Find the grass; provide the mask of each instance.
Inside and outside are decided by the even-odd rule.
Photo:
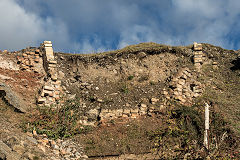
[[[81,133],[85,133],[91,130],[92,128],[88,126],[83,126],[78,123],[80,116],[81,116],[79,112],[79,105],[77,100],[70,100],[72,101],[67,101],[63,107],[56,108],[53,106],[39,106],[33,114],[29,115],[27,119],[24,119],[23,124],[22,122],[22,127],[25,132],[28,131],[33,132],[31,131],[36,130],[38,134],[45,134],[50,138],[54,139],[63,138],[68,138]]]
[[[181,53],[184,49],[188,48],[188,49],[192,48],[193,45],[185,46],[176,46],[172,47],[167,45],[154,43],[155,42],[145,42],[147,43],[142,43],[134,45],[130,45],[121,49],[116,50],[112,51],[103,52],[99,53],[81,54],[73,54],[67,53],[69,54],[63,53],[57,53],[62,55],[79,56],[91,57],[96,56],[115,56],[119,57],[120,55],[127,54],[134,54],[140,52],[146,52],[152,54],[160,53],[165,52]]]
[[[145,131],[153,129],[158,127],[160,126],[157,126],[158,123],[153,124],[152,119],[149,119],[149,118],[144,121],[132,121],[128,123],[122,124],[119,120],[115,120],[114,123],[111,121],[108,122],[108,127],[106,126],[102,126],[89,133],[84,135],[80,135],[79,138],[75,138],[83,144],[84,144],[85,148],[85,150],[90,157],[93,156],[110,155],[114,155],[132,153],[139,154],[149,152],[153,146],[153,142],[150,140],[148,138]],[[152,124],[151,127],[147,124],[148,122]]]
[[[129,88],[127,83],[126,83],[122,84],[122,85],[120,89],[121,92],[126,94],[129,93]]]
[[[204,73],[204,77],[199,76],[199,82],[200,80],[203,84],[207,84],[205,88],[205,91],[202,97],[204,99],[209,102],[213,103],[216,108],[221,112],[231,125],[233,130],[239,135],[240,135],[239,129],[240,131],[239,118],[238,114],[240,111],[240,92],[239,87],[240,89],[240,83],[239,70],[232,70],[230,69],[234,66],[229,64],[235,59],[234,55],[226,57],[224,54],[216,54],[217,58],[219,62],[218,70],[214,71],[211,65],[205,65],[203,68]],[[220,51],[218,52],[222,52],[224,51]]]
[[[109,121],[106,125],[100,126],[89,132],[76,138],[78,142],[84,145],[86,153],[91,157],[95,157],[99,156],[108,155],[135,154],[142,154],[151,152],[159,156],[164,159],[183,159],[186,154],[190,153],[190,159],[197,159],[195,158],[203,159],[207,157],[207,152],[203,148],[204,117],[203,106],[203,101],[201,101],[190,107],[178,105],[173,103],[171,109],[164,115],[158,115],[151,117],[142,117],[142,118],[122,123],[121,119],[118,119],[113,122]],[[212,157],[225,157],[228,155],[232,155],[237,147],[236,137],[234,137],[227,124],[218,112],[212,110],[211,119],[211,129],[210,133],[211,143],[211,148],[210,152],[213,153]],[[220,144],[220,140],[225,131],[228,136],[220,146],[222,146],[216,149],[216,145]]]
[[[130,81],[133,80],[134,76],[133,75],[130,75],[130,77],[129,75],[127,79]]]

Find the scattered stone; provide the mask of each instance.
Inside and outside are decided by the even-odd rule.
[[[123,111],[123,109],[118,109],[115,111],[115,115],[118,117],[122,117]]]
[[[50,59],[49,64],[57,64],[57,61],[53,60],[51,60]]]
[[[49,86],[44,86],[44,89],[49,91],[53,91],[54,90],[53,87]]]
[[[202,49],[202,44],[198,44],[197,42],[194,42],[194,51],[201,51]]]
[[[38,145],[39,150],[40,148],[45,154],[46,150],[45,147],[39,144]]]
[[[63,149],[61,149],[60,152],[62,155],[66,155],[66,151]]]
[[[141,102],[141,106],[139,107],[143,108],[147,108],[147,105],[142,103]]]
[[[97,101],[97,102],[102,103],[103,101],[103,100],[98,98]]]
[[[33,130],[33,136],[37,136],[37,134],[36,130]]]
[[[46,98],[44,97],[39,97],[38,102],[39,104],[43,104],[46,100]]]
[[[6,155],[4,153],[0,152],[0,160],[7,160],[6,157]]]
[[[59,71],[58,74],[59,79],[63,79],[65,76],[65,74],[61,71]]]
[[[129,117],[131,112],[130,109],[124,109],[123,112],[123,117]]]
[[[138,58],[143,58],[147,56],[148,55],[144,52],[139,52],[137,55],[140,57]]]
[[[38,143],[36,139],[32,137],[27,137],[27,138],[30,142],[34,144],[38,144]]]
[[[152,104],[157,104],[155,103],[159,101],[159,99],[155,98],[151,98],[151,100],[150,100]]]
[[[21,155],[25,152],[25,148],[22,146],[18,145],[14,145],[13,148],[14,151]]]

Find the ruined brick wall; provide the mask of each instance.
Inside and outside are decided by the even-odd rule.
[[[161,68],[161,62],[157,69],[153,64],[152,66],[153,61],[159,61],[165,58],[172,58],[177,61],[178,57],[169,53],[157,55],[150,60],[143,60],[148,55],[143,52],[137,54],[133,61],[140,66],[139,68],[135,67],[128,59],[119,59],[117,60],[106,56],[102,58],[95,57],[95,60],[98,64],[91,63],[91,58],[87,59],[85,58],[72,59],[68,56],[58,55],[54,54],[51,41],[44,41],[39,48],[30,47],[15,53],[17,56],[17,62],[20,69],[30,72],[40,73],[44,75],[44,77],[41,81],[42,86],[39,90],[39,93],[36,98],[36,104],[41,105],[62,104],[64,98],[74,98],[79,90],[83,93],[87,94],[91,91],[92,92],[87,99],[83,99],[80,106],[80,109],[84,108],[85,112],[81,121],[82,124],[93,124],[99,120],[105,120],[117,118],[136,118],[136,117],[158,113],[165,109],[167,105],[166,102],[171,99],[185,105],[191,105],[194,98],[201,96],[204,90],[204,85],[197,81],[197,72],[201,72],[201,67],[205,61],[207,61],[206,55],[202,51],[202,45],[200,44],[194,43],[192,52],[193,60],[193,64],[196,70],[179,66],[177,70],[165,65],[166,69]],[[95,93],[99,92],[98,78],[106,86],[100,86],[103,88],[115,83],[121,78],[115,75],[128,76],[129,72],[126,69],[132,69],[132,75],[139,78],[138,83],[139,87],[143,87],[147,83],[139,81],[144,81],[150,73],[153,79],[152,84],[157,83],[158,78],[165,87],[161,88],[161,85],[153,91],[147,91],[149,95],[156,93],[150,97],[144,102],[141,101],[131,105],[127,104],[121,105],[116,108],[109,106],[111,108],[105,108],[103,107],[107,100],[95,97]],[[96,102],[96,106],[87,106],[83,101],[88,101],[93,98]],[[87,81],[89,76],[93,77],[98,81]],[[119,63],[119,70],[114,66],[114,62]],[[148,74],[144,73],[150,68],[153,70]],[[71,85],[75,88],[70,92],[67,88],[71,89]],[[69,60],[64,61],[65,57]],[[63,62],[71,62],[72,63],[65,63]],[[104,66],[105,70],[104,71],[102,66]],[[104,61],[110,61],[107,63]]]
[[[43,45],[42,43],[41,45],[41,49],[43,53],[43,64],[45,71],[47,75],[45,78],[43,86],[41,92],[40,90],[40,95],[38,99],[38,104],[41,105],[49,105],[58,103],[60,99],[61,86],[61,82],[59,79],[58,81],[57,62],[54,56],[52,45],[51,41],[44,41]]]
[[[25,71],[40,73],[44,73],[43,66],[43,59],[42,61],[43,52],[41,52],[39,48],[33,48],[29,47],[27,48],[22,50],[16,53],[17,55],[17,63],[19,64],[19,68],[22,70],[27,70]]]

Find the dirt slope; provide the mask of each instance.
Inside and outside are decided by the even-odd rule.
[[[90,158],[95,159],[103,157],[110,159],[120,157],[124,159],[130,158],[135,159],[153,159],[168,158],[172,159],[187,158],[192,159],[197,158],[202,159],[206,158],[208,153],[203,148],[203,116],[205,103],[209,103],[211,107],[211,149],[208,154],[214,159],[223,157],[234,158],[239,158],[240,112],[240,65],[239,51],[227,50],[208,44],[203,44],[203,54],[205,59],[202,63],[201,71],[197,71],[194,66],[193,57],[194,53],[193,46],[179,47],[166,46],[154,43],[143,43],[137,45],[129,46],[121,50],[89,55],[77,55],[61,53],[55,53],[57,64],[57,70],[64,94],[63,99],[72,99],[64,104],[62,108],[46,107],[36,107],[36,99],[43,84],[45,75],[28,71],[21,71],[17,66],[15,53],[11,53],[0,60],[0,82],[9,85],[14,92],[18,93],[23,100],[32,106],[28,114],[18,113],[6,106],[6,101],[1,101],[1,128],[0,141],[7,145],[9,141],[18,141],[13,145],[8,145],[13,156],[21,156],[17,159],[46,157],[51,158],[56,157],[60,159],[74,153],[75,159],[78,151],[84,159],[83,150]],[[74,147],[80,145],[81,150],[77,151],[69,150],[69,154],[64,154],[63,150],[52,147],[52,138],[59,146],[63,146],[63,142],[70,140]],[[180,87],[181,97],[174,94]],[[34,130],[38,133],[37,137],[30,133]],[[45,139],[49,140],[46,144],[41,142]],[[5,157],[7,151],[0,153]],[[64,141],[58,143],[57,139]],[[179,84],[184,80],[184,84]]]

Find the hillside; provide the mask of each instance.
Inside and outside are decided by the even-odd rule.
[[[6,51],[0,52],[0,95],[2,99],[0,103],[1,124],[0,133],[0,159],[88,159],[137,159],[204,159],[208,157],[212,159],[240,159],[239,139],[240,129],[240,51],[228,50],[208,44],[196,44],[188,46],[170,46],[153,43],[142,43],[114,51],[92,54],[72,54],[53,52],[51,41],[45,41],[40,47],[29,47],[20,51],[10,52]],[[203,147],[204,118],[204,107],[207,102],[210,106],[210,150]]]

